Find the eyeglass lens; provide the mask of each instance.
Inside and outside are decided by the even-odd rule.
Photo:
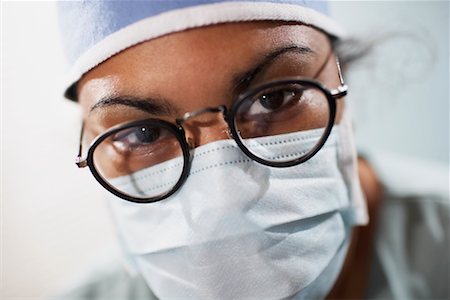
[[[103,179],[112,187],[123,194],[137,198],[148,198],[157,197],[165,194],[173,188],[181,176],[183,169],[183,158],[182,147],[179,140],[174,132],[156,124],[149,125],[144,124],[123,129],[113,133],[103,140],[95,149],[93,157],[94,165],[96,169]]]
[[[270,162],[279,162],[292,161],[300,158],[310,152],[319,142],[324,133],[330,117],[329,105],[326,94],[316,86],[305,83],[292,82],[278,85],[265,89],[246,98],[238,108],[235,118],[235,124],[242,142],[247,149],[256,156]],[[275,142],[279,143],[299,137],[293,133],[302,133],[303,142],[307,145],[301,149],[289,149],[285,143],[279,151],[273,151],[274,147],[268,147]]]

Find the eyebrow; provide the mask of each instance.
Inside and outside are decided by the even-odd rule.
[[[291,44],[278,48],[271,52],[267,54],[253,67],[249,70],[245,72],[238,74],[234,77],[233,83],[233,95],[239,94],[243,90],[248,87],[256,76],[262,73],[281,55],[290,52],[294,52],[306,55],[316,54],[311,48],[305,45],[295,44]]]
[[[123,96],[118,96],[116,97],[108,97],[101,99],[97,102],[91,107],[90,112],[96,109],[110,106],[121,105],[132,107],[142,111],[156,115],[177,115],[179,112],[169,101],[163,98],[155,97],[147,97]]]
[[[99,108],[102,108],[110,106],[121,105],[132,107],[145,112],[155,115],[169,115],[178,116],[180,113],[178,109],[172,105],[169,100],[159,97],[147,97],[125,96],[116,96],[112,97],[106,97],[99,100],[91,107],[90,112],[91,112]],[[306,55],[314,54],[315,52],[309,47],[305,45],[295,44],[291,44],[276,49],[264,55],[255,65],[245,72],[239,73],[233,76],[232,84],[233,88],[232,89],[233,95],[236,95],[249,86],[254,78],[258,75],[262,73],[281,55],[288,52],[295,52]]]

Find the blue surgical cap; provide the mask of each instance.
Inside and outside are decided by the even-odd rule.
[[[244,1],[230,0],[226,1],[214,0],[149,0],[129,1],[107,0],[85,0],[83,1],[58,1],[58,10],[64,47],[70,66],[69,72],[65,84],[65,96],[70,99],[75,100],[74,86],[83,74],[114,55],[127,48],[142,42],[167,34],[192,28],[227,22],[266,20],[293,21],[313,26],[335,37],[343,37],[343,30],[328,15],[327,1],[303,0],[262,0]]]

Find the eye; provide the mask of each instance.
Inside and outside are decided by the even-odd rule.
[[[162,129],[148,126],[140,126],[126,129],[119,132],[112,136],[112,140],[114,147],[118,150],[122,152],[128,152],[145,147],[151,146],[153,144],[160,138]]]
[[[289,106],[293,105],[301,99],[304,89],[298,87],[292,88],[288,88],[286,87],[282,89],[270,90],[266,90],[258,94],[252,104],[249,108],[248,113],[251,115],[257,115],[271,113]]]

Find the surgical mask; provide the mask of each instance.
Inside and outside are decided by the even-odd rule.
[[[111,210],[123,240],[123,245],[137,269],[143,276],[155,295],[163,299],[323,299],[332,287],[341,269],[347,250],[351,227],[366,222],[367,217],[356,172],[354,149],[351,143],[351,131],[346,116],[339,126],[335,126],[325,145],[314,157],[303,164],[287,168],[270,168],[252,161],[241,152],[233,140],[223,140],[214,142],[195,149],[190,176],[182,188],[167,200],[148,204],[137,204],[114,198],[111,202]],[[277,141],[268,149],[275,155],[289,155],[290,150],[300,151],[308,146],[308,140],[316,140],[317,130],[272,137]],[[120,184],[128,184],[122,176]],[[155,187],[164,183],[154,182]]]

